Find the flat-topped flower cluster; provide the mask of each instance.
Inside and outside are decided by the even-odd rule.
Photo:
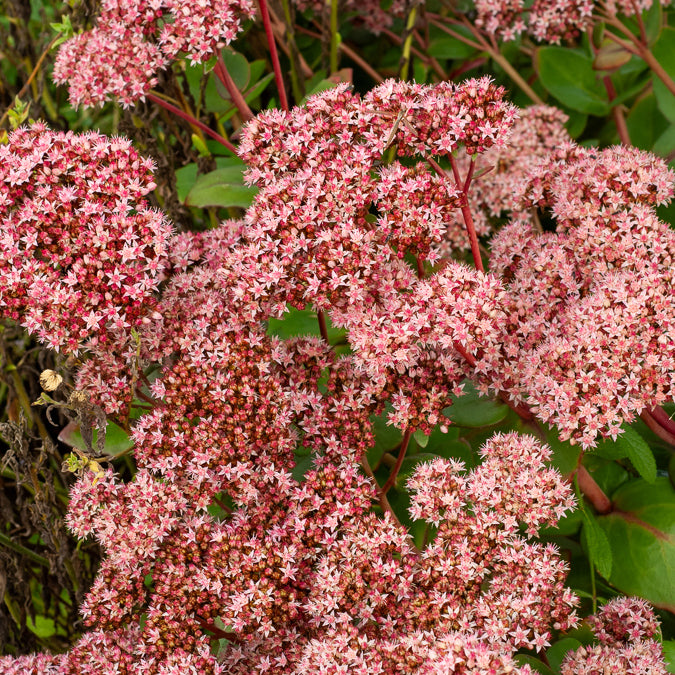
[[[567,567],[557,548],[531,540],[543,525],[553,525],[575,505],[570,486],[548,464],[550,448],[530,435],[496,434],[484,443],[475,469],[441,457],[416,467],[408,481],[411,517],[435,527],[435,538],[419,550],[383,499],[386,495],[361,468],[374,437],[373,417],[390,408],[389,419],[407,437],[448,423],[442,414],[467,377],[532,409],[587,446],[600,434],[616,434],[618,422],[672,394],[672,313],[657,282],[671,262],[653,206],[671,197],[672,175],[653,157],[627,150],[588,151],[568,144],[547,155],[536,140],[531,146],[548,158],[530,172],[504,146],[518,113],[493,83],[485,79],[432,87],[388,81],[361,99],[342,85],[289,112],[267,111],[247,125],[240,150],[260,191],[243,222],[227,222],[211,233],[170,238],[167,224],[141,200],[151,187],[150,168],[124,141],[51,133],[41,125],[15,132],[4,152],[9,164],[3,176],[3,306],[44,341],[68,352],[88,347],[93,355],[77,381],[107,413],[124,417],[138,394],[153,404],[133,427],[137,473],[127,484],[109,471],[81,476],[72,491],[67,524],[78,537],[95,536],[106,556],[81,610],[90,631],[67,654],[0,658],[2,672],[75,674],[266,673],[532,674],[513,660],[517,649],[545,649],[556,633],[577,625],[576,598],[564,585]],[[503,200],[514,221],[497,235],[491,274],[444,258],[443,247],[462,222],[473,252],[475,240],[469,192],[479,155],[501,154],[523,174],[518,198]],[[666,673],[654,638],[656,623],[648,608],[627,599],[602,610],[594,624],[601,644],[568,657],[567,666],[604,657]],[[325,337],[284,340],[268,336],[266,320],[283,315],[287,305],[312,308],[345,330],[350,352],[340,357]],[[74,294],[67,327],[58,324],[58,311],[29,284],[33,275]],[[550,209],[560,225],[556,234],[536,233],[535,207]],[[312,452],[312,466],[301,478],[294,473],[296,449]],[[551,112],[536,111],[533,134],[561,123]],[[51,218],[34,218],[38,202],[53,209]],[[142,372],[152,363],[162,368],[151,384]],[[507,191],[498,170],[491,189]],[[624,246],[608,247],[608,236]]]

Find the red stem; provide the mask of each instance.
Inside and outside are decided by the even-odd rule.
[[[380,498],[386,495],[393,485],[394,485],[407,451],[410,439],[412,435],[412,429],[407,428],[403,437],[396,464],[393,468],[391,473],[388,479],[380,491]]]
[[[329,340],[328,335],[325,314],[323,311],[319,310],[317,313],[320,331],[321,336],[324,341],[329,345]]]
[[[470,243],[472,255],[476,269],[485,274],[485,271],[480,252],[480,248],[471,212],[468,203],[468,192],[464,189],[464,185],[470,184],[471,175],[473,172],[474,163],[472,162],[466,181],[462,182],[457,165],[456,159],[450,154],[450,160],[457,188],[463,191],[463,203],[461,210],[465,224]]]
[[[667,417],[666,413],[659,408],[655,408],[651,410],[644,409],[640,415],[640,417],[645,423],[657,436],[671,445],[675,446],[675,433],[669,429],[674,422]],[[668,425],[665,424],[658,412],[659,418],[654,413],[659,410],[668,420]]]
[[[229,73],[221,56],[219,54],[217,62],[214,68],[215,73],[227,90],[233,103],[237,108],[243,120],[248,121],[252,119],[254,115]]]
[[[235,146],[219,134],[210,129],[208,126],[179,108],[169,103],[153,93],[147,93],[147,98],[157,104],[188,122],[193,126],[198,128],[218,142],[233,153],[237,153]]]
[[[281,107],[284,111],[289,111],[289,106],[284,84],[278,53],[267,4],[267,0],[259,0],[261,14],[270,52],[270,57],[272,61]]]
[[[600,514],[608,514],[612,509],[612,505],[610,500],[592,477],[586,468],[580,463],[576,472],[579,488],[584,496],[588,499],[595,509]]]
[[[675,435],[675,420],[672,419],[663,408],[658,406],[653,408],[648,411],[651,416],[664,428]]]

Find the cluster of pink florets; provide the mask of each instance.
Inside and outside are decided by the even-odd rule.
[[[612,430],[634,402],[612,400],[611,382],[657,401],[668,392],[659,368],[673,369],[670,315],[658,279],[668,277],[672,246],[650,210],[670,195],[671,175],[648,155],[615,150],[596,152],[564,146],[523,179],[518,218],[498,235],[495,267],[503,279],[447,260],[434,269],[428,265],[452,208],[464,209],[476,153],[499,152],[517,115],[499,88],[484,79],[434,87],[388,82],[361,99],[344,87],[310,98],[306,106],[287,113],[266,112],[246,127],[241,148],[260,193],[243,222],[229,222],[210,233],[178,236],[167,245],[164,221],[155,241],[144,229],[115,244],[106,235],[116,218],[135,218],[143,212],[150,168],[125,145],[114,161],[123,176],[135,166],[135,181],[91,177],[71,156],[75,178],[64,186],[68,152],[113,152],[104,142],[50,134],[55,157],[50,156],[44,127],[10,136],[7,222],[21,228],[36,207],[29,199],[52,199],[58,214],[46,227],[1,240],[19,265],[19,247],[36,240],[46,252],[34,251],[26,264],[42,265],[57,278],[79,259],[74,252],[60,253],[54,238],[87,226],[95,203],[104,214],[94,234],[85,229],[87,263],[107,276],[107,260],[141,267],[149,295],[161,270],[172,271],[160,298],[149,306],[144,295],[119,325],[110,317],[90,329],[89,344],[111,339],[114,351],[96,350],[79,381],[109,413],[127,412],[135,393],[153,406],[133,427],[137,473],[126,485],[110,471],[84,474],[73,489],[67,523],[78,536],[96,536],[107,555],[81,608],[85,623],[91,629],[68,654],[0,659],[3,672],[99,675],[114,667],[122,675],[380,672],[531,675],[531,668],[514,663],[516,650],[547,648],[554,632],[575,626],[577,599],[564,585],[567,567],[556,547],[529,541],[543,525],[554,525],[575,503],[560,473],[546,466],[551,450],[531,436],[496,434],[481,447],[482,464],[468,472],[461,462],[439,458],[416,467],[409,480],[411,517],[434,527],[438,534],[420,551],[389,510],[377,516],[371,506],[387,496],[360,469],[374,438],[372,416],[392,404],[389,420],[409,436],[442,425],[442,412],[468,375],[530,402],[539,414],[589,444],[602,424]],[[607,606],[594,625],[602,646],[590,658],[633,659],[663,667],[652,638],[657,625],[645,608],[629,602]],[[340,357],[326,340],[304,337],[284,341],[268,336],[265,321],[284,312],[287,303],[323,312],[344,330],[352,353]],[[593,260],[573,258],[580,234],[624,242],[620,255],[606,245]],[[544,235],[528,229],[527,210],[548,207],[560,223],[559,233]],[[3,301],[20,318],[27,302],[20,275],[9,279]],[[618,354],[601,381],[588,365],[591,339],[599,357],[609,359],[609,341],[618,339]],[[405,160],[380,167],[390,147],[400,156],[430,161],[438,175]],[[98,309],[113,301],[94,286],[85,297]],[[296,450],[312,455],[312,468],[296,476]],[[151,383],[141,371],[152,362],[161,366]],[[635,319],[610,322],[619,305]],[[564,384],[563,391],[543,386],[554,373]],[[90,280],[73,273],[73,293]],[[565,403],[568,418],[546,409]],[[458,168],[457,150],[472,158]],[[97,177],[108,165],[91,160]],[[585,355],[583,365],[574,361],[571,348]],[[653,325],[666,325],[665,342]],[[447,174],[433,157],[452,166]],[[33,139],[41,151],[27,153]]]
[[[130,329],[138,325],[157,289],[165,263],[167,241],[172,230],[161,213],[149,208],[143,197],[156,187],[152,180],[153,163],[140,157],[126,139],[111,139],[95,133],[79,135],[52,131],[39,123],[10,133],[8,144],[0,146],[0,220],[3,229],[0,241],[0,309],[4,315],[21,323],[44,342],[57,350],[76,352],[88,341],[93,345],[127,340]]]
[[[629,17],[651,7],[653,0],[624,0],[600,3],[593,0],[535,0],[530,4],[520,0],[477,0],[475,4],[477,13],[476,25],[488,33],[506,41],[516,40],[521,34],[527,34],[539,41],[556,44],[576,40],[589,24],[594,12],[599,8],[610,15],[621,14]]]
[[[523,214],[499,233],[493,241],[492,269],[506,280],[510,321],[504,335],[503,349],[512,368],[502,372],[499,384],[517,397],[527,393],[527,401],[540,418],[554,423],[565,437],[592,447],[598,435],[617,437],[623,422],[630,422],[641,410],[659,405],[675,396],[675,314],[672,303],[674,232],[654,214],[654,207],[672,198],[674,175],[660,159],[632,148],[611,148],[601,151],[587,150],[567,143],[531,171],[521,187],[522,207],[548,210],[558,223],[556,233],[539,233]]]
[[[616,598],[602,607],[596,615],[587,619],[600,644],[583,647],[567,655],[561,667],[561,675],[592,675],[599,672],[615,672],[630,675],[665,675],[668,671],[662,659],[660,644],[655,640],[659,632],[659,623],[652,610],[644,600],[637,598]]]
[[[157,82],[157,74],[181,54],[187,55],[193,63],[200,63],[211,57],[218,49],[232,41],[241,28],[241,19],[254,16],[254,4],[248,0],[104,0],[96,26],[70,39],[61,46],[54,66],[53,77],[57,83],[68,84],[70,101],[75,106],[96,106],[102,104],[111,97],[117,98],[122,105],[128,106],[145,95]]]

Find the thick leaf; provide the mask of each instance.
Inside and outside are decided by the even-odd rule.
[[[653,93],[638,101],[632,108],[626,119],[627,127],[632,144],[644,150],[653,150],[659,152],[657,141],[663,133],[672,128],[659,110],[656,98]]]
[[[593,69],[603,71],[611,71],[619,68],[630,61],[632,54],[626,50],[620,45],[609,39],[605,39],[601,47],[597,52],[593,61]]]
[[[313,468],[313,458],[311,454],[303,456],[295,455],[295,466],[292,471],[292,475],[295,480],[299,482],[303,482],[306,473]]]
[[[652,151],[662,157],[669,157],[675,150],[675,125],[671,124],[658,138],[654,143]],[[672,167],[672,161],[671,163],[671,169]],[[660,215],[659,217],[664,218]]]
[[[268,322],[268,333],[279,337],[283,339],[304,335],[309,335],[320,336],[319,324],[316,312],[308,306],[302,310],[295,309],[289,306],[286,314],[280,319],[270,318]],[[328,316],[326,317],[327,329],[329,340],[332,343],[343,338],[346,330],[333,327]]]
[[[614,563],[609,581],[626,595],[638,595],[645,598],[655,605],[671,611],[675,610],[675,491],[667,478],[659,476],[651,486],[642,480],[635,480],[621,487],[612,497],[614,511],[597,519],[606,534],[612,550]]]
[[[667,667],[669,673],[675,673],[675,640],[668,640],[663,642],[663,651]]]
[[[631,461],[633,465],[643,479],[652,484],[656,479],[656,474],[657,468],[654,456],[649,446],[639,433],[627,426],[625,426],[622,433],[617,439],[617,443],[625,449],[626,455]]]
[[[671,80],[675,80],[675,49],[672,48],[675,43],[675,28],[670,27],[666,27],[662,29],[659,39],[654,44],[652,48],[652,52]],[[658,76],[652,72],[652,77],[653,91],[658,103],[658,107],[666,118],[672,122],[675,122],[675,97]]]
[[[108,422],[106,429],[104,449],[105,453],[111,456],[116,456],[128,450],[133,447],[134,442],[123,429],[113,422]],[[74,447],[84,452],[87,452],[87,446],[80,432],[79,426],[76,422],[71,422],[59,433],[58,440],[71,447]],[[95,447],[98,432],[94,429],[94,445]]]
[[[585,54],[564,47],[549,46],[539,48],[536,53],[536,62],[539,75],[542,85],[558,100],[574,110],[584,113],[600,116],[608,115],[611,109],[607,99],[607,94],[596,73],[593,69],[593,60]]]
[[[609,579],[612,571],[613,563],[613,559],[612,550],[608,539],[605,533],[594,516],[590,511],[583,509],[582,512],[584,524],[582,533],[591,562],[598,570],[603,577]]]
[[[596,454],[606,459],[615,460],[629,458],[638,473],[649,483],[653,483],[656,478],[656,462],[652,451],[647,443],[638,432],[625,424],[616,440],[606,439],[600,442],[596,449]]]
[[[419,430],[413,434],[414,439],[420,448],[426,448],[428,444],[430,436],[427,436],[423,431]]]
[[[661,2],[652,2],[651,6],[647,11],[643,13],[643,18],[645,25],[648,42],[651,46],[659,37],[663,27],[663,11]]]
[[[470,46],[458,39],[434,27],[430,31],[431,40],[427,51],[428,55],[438,59],[463,59],[477,52],[475,48]],[[474,39],[469,29],[463,26],[455,26],[451,29],[455,32],[462,35],[469,39]]]
[[[567,475],[576,469],[581,451],[581,447],[578,444],[573,446],[567,441],[561,441],[558,437],[558,430],[554,427],[550,427],[546,433],[546,441],[552,450],[551,462],[563,475]]]
[[[234,166],[215,170],[198,178],[189,192],[185,200],[185,205],[198,208],[217,207],[233,207],[248,208],[257,193],[257,187],[243,185],[242,169]]]
[[[480,396],[471,382],[465,381],[464,394],[458,397],[452,396],[452,405],[443,409],[443,414],[451,420],[453,424],[463,427],[475,428],[493,425],[502,421],[507,415],[509,411],[508,406],[487,398]]]
[[[563,661],[567,653],[571,651],[576,651],[582,644],[579,640],[567,637],[556,642],[547,650],[546,654],[548,662],[554,671],[558,672]]]
[[[222,52],[223,61],[227,70],[235,85],[241,92],[249,86],[251,73],[251,68],[245,56],[237,52],[230,48],[225,48]],[[230,97],[223,86],[223,90],[225,94],[224,98]]]
[[[48,638],[56,634],[56,627],[53,619],[42,615],[36,615],[34,623],[31,616],[26,616],[26,625],[29,629],[32,632],[40,638]]]

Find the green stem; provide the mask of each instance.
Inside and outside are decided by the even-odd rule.
[[[340,37],[338,31],[338,0],[330,0],[330,49],[329,72],[331,74],[337,72],[338,68],[338,47]]]
[[[414,5],[411,9],[408,15],[405,31],[405,37],[403,45],[400,73],[400,79],[404,81],[408,79],[410,67],[412,42],[413,40],[413,29],[416,22],[418,5]]]
[[[31,550],[17,543],[5,535],[0,532],[0,544],[28,558],[34,562],[48,568],[50,567],[49,562],[47,559]]]
[[[298,68],[299,60],[299,52],[295,39],[294,22],[291,11],[289,0],[282,0],[282,5],[286,27],[286,34],[289,50],[290,72],[291,86],[296,105],[299,105],[304,97],[304,87],[299,76]]]
[[[491,45],[477,32],[478,30],[467,20],[462,24],[469,28],[476,39],[475,42],[452,30],[439,21],[432,19],[430,22],[448,34],[468,45],[480,50],[487,52],[490,57],[504,70],[515,83],[535,104],[543,105],[544,102],[503,55],[499,51]]]

